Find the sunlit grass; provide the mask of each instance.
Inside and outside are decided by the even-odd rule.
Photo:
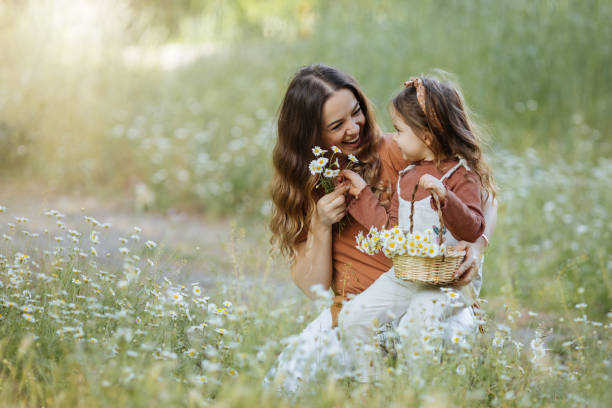
[[[407,77],[439,67],[454,73],[491,136],[489,155],[500,188],[498,225],[485,258],[483,295],[488,330],[459,355],[446,356],[442,364],[406,358],[386,361],[380,387],[359,387],[350,380],[338,382],[322,377],[292,401],[310,406],[368,405],[551,406],[603,406],[610,397],[611,259],[610,188],[610,93],[605,84],[611,83],[612,6],[607,2],[489,2],[485,1],[381,2],[367,9],[364,2],[304,2],[303,14],[287,12],[295,4],[271,6],[269,19],[250,3],[243,15],[228,8],[221,13],[228,24],[249,21],[215,37],[209,28],[192,25],[198,18],[190,14],[170,38],[140,9],[118,0],[71,6],[75,2],[7,2],[0,4],[0,174],[14,184],[52,185],[59,192],[83,192],[100,198],[128,197],[137,212],[175,207],[207,215],[239,218],[243,226],[264,224],[269,211],[270,152],[275,140],[274,117],[290,76],[301,65],[323,61],[353,74],[376,105],[381,124],[388,129],[387,101]],[[283,406],[292,402],[265,391],[259,384],[283,346],[281,339],[299,332],[325,304],[310,304],[290,282],[288,269],[267,255],[267,237],[257,229],[257,240],[228,230],[223,252],[209,257],[171,243],[155,248],[136,230],[124,235],[89,220],[86,227],[67,224],[59,212],[48,213],[54,229],[31,224],[17,208],[0,209],[0,399],[11,405],[56,406],[203,405],[207,404]],[[183,50],[201,50],[199,57],[155,65],[167,41],[180,42]],[[180,266],[186,264],[220,278],[219,285],[199,284],[199,295]],[[155,56],[139,65],[133,55]],[[201,8],[205,20],[214,15]]]
[[[592,320],[592,292],[581,287],[571,290],[554,286],[560,307],[550,314],[522,308],[511,294],[495,298],[483,307],[487,333],[455,340],[459,346],[448,348],[440,362],[434,341],[421,352],[397,347],[398,358],[381,359],[377,386],[363,387],[349,379],[338,381],[323,375],[314,383],[305,383],[298,395],[275,394],[275,387],[264,389],[260,383],[285,343],[281,338],[298,332],[328,301],[304,305],[305,300],[291,284],[251,287],[241,282],[242,253],[228,255],[236,272],[222,286],[212,287],[194,283],[177,283],[161,276],[157,264],[157,245],[135,228],[132,235],[110,242],[113,227],[85,215],[86,225],[79,229],[65,222],[61,212],[48,210],[47,214],[57,225],[38,235],[27,219],[2,206],[2,238],[0,262],[0,378],[0,394],[7,403],[45,406],[139,404],[160,403],[183,406],[200,406],[216,402],[241,405],[304,403],[309,406],[334,406],[343,401],[362,406],[386,402],[390,404],[450,404],[458,406],[519,405],[602,406],[609,396],[610,366],[609,346],[612,313]],[[122,260],[120,266],[110,261],[114,256]]]

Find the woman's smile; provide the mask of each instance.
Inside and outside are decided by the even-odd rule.
[[[348,89],[339,89],[332,94],[323,105],[323,121],[322,144],[328,148],[334,145],[338,146],[345,154],[356,154],[363,141],[361,133],[366,121],[365,116],[359,103],[352,91]]]

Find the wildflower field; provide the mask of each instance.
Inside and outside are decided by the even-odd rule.
[[[427,2],[290,0],[286,1],[78,1],[8,1],[0,4],[0,355],[0,401],[7,406],[569,406],[607,406],[612,399],[612,260],[611,181],[612,37],[612,3],[604,1],[431,1]],[[325,296],[312,303],[292,284],[286,260],[268,251],[270,155],[275,139],[275,114],[289,79],[299,66],[315,62],[336,66],[354,75],[375,105],[382,129],[391,130],[387,102],[409,76],[439,68],[454,73],[490,137],[487,154],[500,190],[497,228],[485,255],[482,312],[484,332],[473,338],[457,338],[458,346],[439,354],[397,352],[397,358],[385,356],[379,382],[368,387],[322,374],[295,396],[280,395],[261,383],[280,351],[330,302]]]

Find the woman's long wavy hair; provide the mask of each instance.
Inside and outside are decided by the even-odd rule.
[[[315,208],[315,200],[323,194],[316,187],[317,178],[311,175],[308,169],[309,162],[314,159],[312,148],[317,145],[323,146],[322,136],[323,126],[323,105],[334,92],[340,89],[347,89],[352,92],[360,105],[366,120],[365,125],[361,130],[362,143],[358,153],[359,163],[351,169],[358,172],[379,195],[385,189],[379,179],[381,164],[376,145],[380,142],[380,132],[375,120],[371,105],[354,79],[349,75],[332,67],[321,65],[312,65],[301,68],[295,75],[289,85],[279,110],[278,123],[278,139],[273,151],[273,161],[274,173],[271,185],[271,194],[273,205],[270,227],[272,234],[271,243],[283,253],[293,259],[297,240],[308,232],[310,218]]]
[[[483,198],[495,197],[496,189],[490,168],[483,156],[481,146],[483,142],[482,132],[471,116],[458,87],[449,80],[443,81],[431,76],[420,76],[425,92],[425,110],[421,107],[417,98],[417,91],[415,86],[407,86],[392,99],[391,105],[402,117],[407,125],[422,139],[426,138],[428,133],[432,135],[430,147],[434,154],[435,160],[439,165],[441,160],[452,158],[458,155],[466,159],[467,163],[477,176],[483,189]]]

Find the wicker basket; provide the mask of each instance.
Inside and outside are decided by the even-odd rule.
[[[400,255],[393,257],[393,264],[396,277],[402,280],[434,285],[444,285],[452,283],[455,279],[454,274],[464,258],[465,251],[457,251],[452,247],[447,247],[448,254],[435,257],[428,257],[405,255]],[[436,194],[431,193],[436,203],[439,220],[441,228],[439,228],[439,238],[440,246],[444,241],[442,216],[440,208],[439,200]],[[410,227],[410,233],[413,233],[414,200],[418,187],[418,182],[414,189],[411,200]]]

